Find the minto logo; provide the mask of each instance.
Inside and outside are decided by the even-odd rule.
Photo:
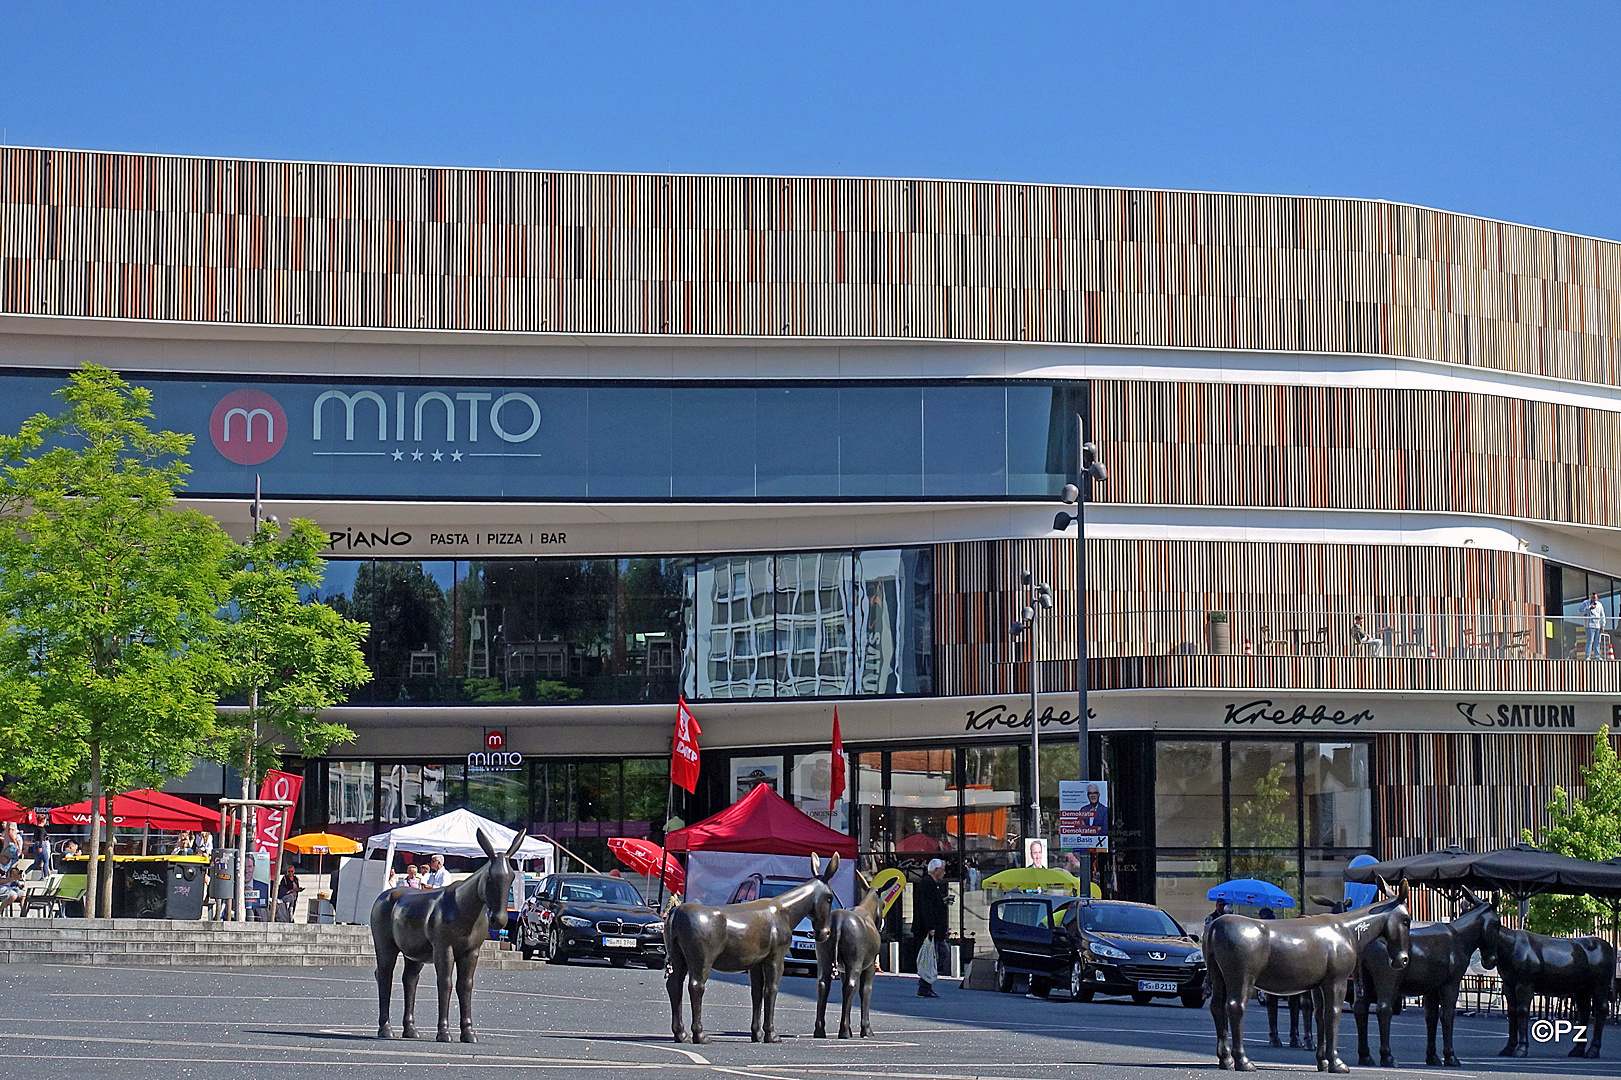
[[[230,461],[245,465],[255,465],[271,459],[285,444],[287,436],[287,420],[281,405],[270,395],[259,390],[243,389],[227,394],[216,406],[210,419],[210,434],[216,449]]]
[[[505,737],[504,730],[487,730],[485,734],[485,744],[487,749],[493,751],[498,751],[503,749],[505,744]]]

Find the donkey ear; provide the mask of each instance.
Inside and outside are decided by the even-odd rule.
[[[523,843],[527,836],[526,830],[519,830],[514,837],[509,847],[506,851],[504,857],[510,859],[515,855]]]
[[[481,847],[489,858],[494,859],[497,857],[493,844],[483,830],[479,828],[476,832],[477,839]]]
[[[1376,876],[1375,881],[1377,888],[1377,893],[1379,897],[1384,898],[1390,896],[1390,888],[1385,879],[1381,876]]]
[[[1400,882],[1396,898],[1399,903],[1406,903],[1410,894],[1410,888],[1409,883],[1404,876]]]
[[[817,853],[812,852],[809,857],[810,861],[811,877],[820,877],[821,870],[819,857]]]
[[[840,860],[840,856],[836,851],[830,859],[826,868],[819,876],[824,883],[831,880],[838,868]]]

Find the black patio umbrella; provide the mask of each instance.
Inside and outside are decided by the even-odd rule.
[[[1376,884],[1381,880],[1393,884],[1401,880],[1444,890],[1500,891],[1520,901],[1539,894],[1586,895],[1609,900],[1621,900],[1621,859],[1598,863],[1564,856],[1523,844],[1487,853],[1471,853],[1453,846],[1441,851],[1346,869],[1345,880],[1365,884]]]

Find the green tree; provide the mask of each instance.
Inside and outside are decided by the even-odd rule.
[[[1621,764],[1606,725],[1596,734],[1592,763],[1581,771],[1586,794],[1582,799],[1571,799],[1563,788],[1557,787],[1547,808],[1548,820],[1539,837],[1530,829],[1523,830],[1524,841],[1570,857],[1598,862],[1621,856]],[[1559,934],[1591,933],[1596,919],[1614,917],[1609,904],[1586,896],[1539,896],[1532,899],[1527,926],[1537,932]]]
[[[1278,762],[1256,779],[1254,793],[1247,799],[1234,799],[1230,813],[1233,848],[1294,849],[1297,843],[1294,816],[1288,811],[1294,797],[1293,783],[1284,781],[1288,763]],[[1235,851],[1232,856],[1232,877],[1237,878],[1252,878],[1272,883],[1289,892],[1297,892],[1290,884],[1297,878],[1293,859],[1271,851]]]
[[[90,854],[103,850],[103,793],[157,782],[188,770],[214,733],[217,693],[223,674],[216,619],[229,594],[225,559],[230,541],[210,518],[177,506],[174,492],[183,485],[191,436],[149,429],[151,392],[128,384],[112,371],[93,366],[74,373],[58,395],[67,408],[58,416],[31,416],[16,435],[0,436],[0,756],[27,785],[46,786],[88,781],[91,797]],[[86,897],[91,911],[105,910],[111,887],[92,857]]]
[[[290,522],[284,534],[275,523],[262,525],[254,536],[230,553],[230,610],[220,632],[221,650],[229,661],[226,689],[230,695],[249,698],[247,711],[230,710],[220,716],[216,755],[241,767],[245,781],[255,781],[277,764],[282,748],[294,748],[311,757],[356,737],[348,727],[322,719],[322,711],[344,700],[346,689],[366,683],[372,677],[359,644],[368,628],[327,605],[304,600],[321,584],[325,562],[320,553],[326,538],[313,522],[301,519]]]

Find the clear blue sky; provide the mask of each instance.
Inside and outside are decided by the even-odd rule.
[[[298,159],[599,170],[955,177],[1386,198],[1621,239],[1621,3],[1161,3],[795,3],[432,3],[124,2],[9,4],[0,26],[0,129],[7,144]]]

